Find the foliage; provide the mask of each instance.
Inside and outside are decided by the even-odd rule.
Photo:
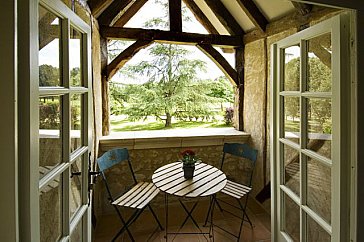
[[[39,86],[58,86],[60,83],[60,77],[59,68],[55,67],[54,67],[51,65],[44,64],[39,66]]]
[[[46,98],[44,102],[40,101],[39,106],[39,121],[40,119],[39,128],[42,129],[59,129],[60,121],[60,109],[58,100],[56,101],[52,98]]]
[[[184,165],[190,166],[195,164],[195,163],[199,161],[199,158],[198,158],[193,150],[188,149],[186,150],[185,150],[180,153],[181,161],[182,161]]]

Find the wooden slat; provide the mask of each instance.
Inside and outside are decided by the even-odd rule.
[[[252,189],[240,189],[238,188],[227,184],[224,188],[223,190],[227,190],[235,193],[238,194],[244,195],[250,191]]]
[[[144,203],[147,203],[153,199],[152,194],[154,194],[157,190],[159,193],[159,189],[152,183],[150,183],[150,188],[144,190],[142,196],[141,196],[136,200],[138,201],[134,201],[132,205],[129,206],[132,208],[140,208],[140,205]],[[158,194],[157,192],[156,194]]]
[[[150,196],[149,198],[142,203],[137,206],[137,208],[141,209],[147,205],[157,194],[158,196],[159,190],[160,189],[156,189]]]
[[[241,184],[228,180],[227,182],[227,186],[237,187],[235,188],[248,191],[252,190],[251,189],[251,188],[242,184]]]
[[[170,29],[171,31],[182,32],[182,15],[181,0],[169,0],[169,19]]]
[[[206,195],[209,195],[214,194],[220,191],[224,186],[226,181],[226,177],[222,172],[222,174],[213,180],[210,180],[209,182],[190,193],[185,195],[187,197],[208,196]]]
[[[236,199],[241,199],[241,196],[238,195],[229,191],[227,191],[223,189],[222,191],[221,189],[221,192],[233,197],[238,198]]]
[[[206,44],[198,44],[197,47],[213,61],[231,81],[237,85],[238,85],[238,75],[236,71],[226,60],[217,50],[210,45]]]
[[[98,18],[103,11],[114,1],[112,0],[88,0],[87,2],[90,8],[92,15],[96,18]]]
[[[141,9],[148,0],[136,0],[120,17],[114,24],[113,26],[116,27],[124,27],[127,22]]]
[[[98,18],[98,21],[100,25],[104,25],[107,26],[111,25],[115,18],[117,18],[118,14],[126,8],[132,1],[133,0],[115,0],[106,8]]]
[[[134,194],[137,194],[141,189],[147,185],[145,182],[140,182],[131,189],[124,194],[113,202],[112,204],[120,205],[118,204],[120,203],[126,199],[130,196]]]
[[[127,202],[123,203],[118,203],[121,205],[127,207],[131,207],[135,205],[135,206],[139,204],[140,198],[142,201],[142,199],[146,193],[148,193],[149,190],[153,188],[154,184],[150,183],[146,183],[145,182],[146,186],[142,188],[144,189],[137,191],[139,192],[132,195],[134,196],[130,196]]]
[[[268,21],[256,5],[252,0],[237,0],[237,1],[250,20],[252,21],[255,26],[264,32],[265,32]]]
[[[171,163],[166,165],[159,168],[153,173],[152,178],[157,177],[162,173],[163,174],[166,169],[173,169],[173,170],[181,166],[182,162],[173,162],[175,163]]]
[[[242,36],[217,35],[209,34],[188,33],[180,32],[176,32],[160,30],[147,29],[135,28],[125,28],[113,27],[101,26],[100,29],[101,35],[106,38],[117,39],[142,40],[156,41],[169,43],[182,44],[196,44],[201,43],[224,47],[224,46],[233,47],[238,47],[243,45]]]

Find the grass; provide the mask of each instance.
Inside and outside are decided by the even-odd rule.
[[[179,129],[198,128],[215,128],[232,127],[232,125],[226,125],[224,121],[220,119],[221,120],[215,121],[187,121],[173,120],[171,129],[164,126],[164,122],[160,121],[156,121],[152,118],[148,118],[147,120],[143,121],[137,121],[133,122],[122,116],[111,116],[111,131],[114,132],[130,131],[153,130]]]

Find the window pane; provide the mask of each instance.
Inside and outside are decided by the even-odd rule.
[[[74,242],[81,242],[83,241],[82,230],[82,224],[83,226],[82,218],[76,227],[71,234],[71,240],[69,241]]]
[[[81,66],[82,56],[81,50],[82,42],[82,34],[78,31],[75,29],[71,27],[70,32],[70,44],[69,42],[70,48],[70,79],[70,85],[73,86],[81,86],[82,84],[82,64]]]
[[[61,236],[61,204],[62,184],[61,180],[59,176],[58,176],[40,191],[40,197],[39,201],[40,205],[40,242],[58,241]]]
[[[284,184],[300,197],[300,157],[299,152],[292,148],[286,145],[283,145],[284,149],[284,170],[285,168],[284,177]]]
[[[284,113],[282,119],[283,117],[284,127],[284,138],[288,139],[296,143],[300,143],[300,104],[299,97],[283,97],[284,101]]]
[[[308,157],[307,166],[307,205],[320,216],[330,224],[331,222],[331,168],[314,159]]]
[[[307,83],[308,87],[308,91],[313,92],[330,92],[332,84],[331,77],[332,74],[331,69],[331,55],[332,51],[331,38],[331,33],[328,33],[309,40],[308,43],[308,65],[307,69],[308,71],[308,79]]]
[[[82,123],[82,98],[81,94],[74,94],[76,95],[71,95],[71,145],[70,150],[72,152],[78,148],[81,147]]]
[[[318,224],[314,221],[311,217],[307,216],[307,227],[308,231],[307,236],[307,241],[311,241],[330,242],[331,240],[331,236]]]
[[[328,158],[331,158],[332,123],[331,104],[331,99],[323,99],[316,98],[307,100],[308,109],[308,139],[307,148],[318,153],[319,154]]]
[[[55,165],[59,164],[62,160],[62,153],[61,118],[62,109],[60,97],[41,97],[39,100],[39,161],[40,179],[51,170]]]
[[[81,205],[82,183],[82,174],[83,176],[82,169],[82,157],[81,155],[71,166],[71,177],[70,198],[70,216],[72,217]]]
[[[300,89],[300,47],[299,45],[297,46],[293,46],[289,47],[284,50],[284,58],[285,62],[284,69],[284,85],[283,90],[286,91],[299,91]]]
[[[60,48],[61,26],[61,19],[43,7],[39,5],[39,69],[39,86],[61,86],[60,69],[60,54],[61,46]]]
[[[287,195],[284,192],[283,199],[284,210],[283,213],[284,219],[283,230],[290,236],[293,241],[298,242],[300,241],[300,209],[298,205]]]

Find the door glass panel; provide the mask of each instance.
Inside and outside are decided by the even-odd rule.
[[[284,184],[300,197],[300,157],[299,152],[292,148],[287,145],[283,145],[284,149],[284,165],[285,169],[284,178]]]
[[[43,7],[39,5],[39,23],[38,21],[39,29],[39,86],[61,86],[60,69],[60,54],[61,46],[60,48],[61,26],[61,19]]]
[[[307,205],[321,217],[325,220],[330,224],[331,222],[331,168],[316,160],[308,157],[307,164]]]
[[[82,232],[83,228],[82,224],[83,226],[82,218],[79,223],[78,223],[76,227],[71,234],[70,239],[71,237],[70,241],[73,242],[82,242],[83,240]]]
[[[81,157],[77,158],[75,162],[71,165],[71,176],[70,197],[70,217],[72,217],[76,212],[81,205],[82,184],[82,174],[83,176],[82,169],[82,155]]]
[[[284,50],[284,58],[285,62],[284,67],[284,82],[283,91],[299,91],[300,89],[300,46],[298,45],[296,46],[292,46],[285,49]]]
[[[41,190],[40,191],[39,199],[40,211],[40,242],[58,241],[61,235],[61,205],[62,183],[59,175],[57,177]]]
[[[39,100],[39,163],[40,179],[51,170],[51,169],[62,161],[62,151],[61,112],[62,114],[61,97],[40,97]]]
[[[331,78],[332,74],[331,69],[331,55],[332,51],[331,38],[331,33],[326,33],[328,34],[321,35],[312,39],[308,40],[308,68],[307,66],[308,73],[308,77],[307,84],[309,92],[330,92],[332,84]]]
[[[72,152],[78,148],[81,147],[82,125],[82,95],[80,94],[76,94],[71,96],[71,141],[70,146],[71,144],[70,151]]]
[[[296,143],[300,143],[300,104],[299,97],[283,97],[284,101],[284,112],[283,116],[284,124],[284,138],[288,139]]]
[[[82,34],[77,30],[72,27],[70,29],[70,41],[69,45],[70,51],[69,55],[70,57],[70,85],[73,86],[81,86],[82,84],[81,79],[82,81],[82,72],[81,65],[82,55],[81,51],[82,41]]]
[[[283,198],[284,212],[283,210],[284,220],[283,229],[290,237],[294,242],[299,242],[300,240],[300,209],[298,205],[287,195],[284,192]]]
[[[331,240],[331,236],[317,223],[309,216],[307,216],[307,241],[311,241],[330,242]]]
[[[330,159],[331,157],[332,124],[331,103],[331,99],[325,99],[314,98],[307,100],[307,108],[308,112],[307,116],[308,120],[308,139],[307,148],[317,153]]]

